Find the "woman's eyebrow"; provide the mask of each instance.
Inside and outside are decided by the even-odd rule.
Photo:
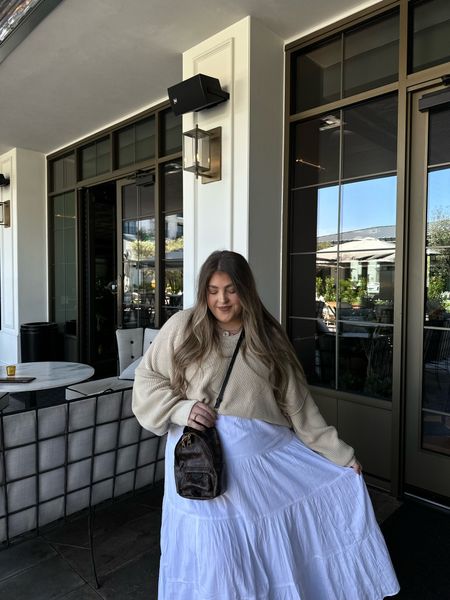
[[[215,290],[220,289],[219,286],[209,285],[208,284],[208,289],[213,289]],[[232,288],[236,287],[232,284],[227,284],[229,285],[224,286],[224,289]]]

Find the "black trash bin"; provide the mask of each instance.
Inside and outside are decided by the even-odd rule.
[[[21,345],[21,362],[34,362],[58,360],[58,327],[57,323],[51,322],[35,322],[22,324],[20,329]]]

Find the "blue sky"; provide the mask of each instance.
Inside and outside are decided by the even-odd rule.
[[[342,232],[381,226],[391,226],[396,224],[396,188],[397,180],[395,176],[380,178],[349,183],[342,185],[341,229]],[[450,218],[450,168],[429,172],[428,189],[428,220],[436,218],[436,211],[440,210],[440,215]],[[318,223],[317,237],[336,233],[338,218],[338,186],[322,188],[319,192]]]
[[[348,231],[379,226],[396,225],[396,176],[380,178],[349,183],[342,185],[341,231]],[[338,216],[338,186],[322,188],[319,192],[318,223],[318,236],[328,235],[336,233]]]

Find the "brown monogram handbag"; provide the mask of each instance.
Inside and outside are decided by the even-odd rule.
[[[200,500],[213,499],[224,492],[223,477],[223,463],[222,448],[216,427],[209,428],[202,431],[189,427],[185,427],[182,434],[175,447],[174,470],[177,493],[184,498]],[[242,331],[232,357],[219,394],[214,407],[215,409],[219,408],[234,363],[245,333]]]

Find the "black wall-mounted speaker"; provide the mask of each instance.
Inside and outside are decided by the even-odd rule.
[[[204,109],[212,107],[222,102],[226,101],[229,97],[229,93],[223,90],[218,79],[203,74],[199,74],[168,88],[168,95],[173,110],[176,115],[181,115],[188,112],[198,111]]]

